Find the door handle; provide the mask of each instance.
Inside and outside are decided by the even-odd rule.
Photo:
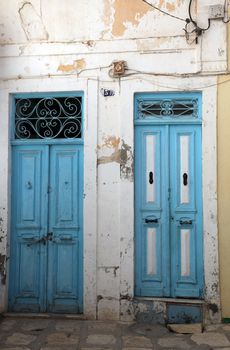
[[[145,223],[158,223],[158,218],[152,219],[145,218]]]
[[[69,235],[63,235],[59,237],[61,241],[72,241],[73,239],[73,237]]]
[[[48,232],[45,238],[47,241],[52,241],[53,236],[53,232]]]
[[[149,184],[153,184],[153,173],[151,170],[149,173]]]
[[[31,241],[27,243],[27,246],[31,246],[33,244],[43,243],[43,245],[45,245],[47,241],[52,241],[52,237],[53,233],[52,232],[48,232],[47,235],[43,235],[42,237],[38,238],[32,237],[34,236],[30,237],[24,237],[24,240],[29,241]]]
[[[25,237],[24,240],[28,241],[27,245],[28,247],[34,244],[43,243],[44,246],[46,242],[46,240],[45,236],[41,236],[43,237],[37,239],[34,237]]]
[[[181,220],[179,221],[180,225],[192,225],[192,220]]]

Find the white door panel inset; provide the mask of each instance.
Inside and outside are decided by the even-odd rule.
[[[149,202],[154,202],[155,200],[155,182],[154,178],[155,174],[155,136],[151,135],[147,135],[146,138],[146,201]],[[149,180],[150,173],[152,173],[153,181],[152,185]]]

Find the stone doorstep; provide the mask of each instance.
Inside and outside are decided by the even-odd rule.
[[[14,318],[14,319],[18,318],[35,319],[39,318],[40,319],[59,319],[80,320],[87,320],[86,316],[85,316],[82,314],[59,314],[51,313],[53,314],[45,313],[14,313],[7,312],[2,314],[2,316],[6,318]]]
[[[203,329],[203,327],[201,323],[195,323],[193,324],[168,324],[167,327],[169,330],[175,333],[184,334],[191,334],[202,333]]]

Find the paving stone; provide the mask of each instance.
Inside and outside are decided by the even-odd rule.
[[[163,347],[173,349],[177,349],[175,348],[182,349],[190,349],[191,347],[185,340],[180,337],[174,338],[176,337],[166,337],[158,340],[158,344]]]
[[[10,347],[4,348],[0,347],[1,350],[31,350],[29,348],[23,347],[18,347],[10,348],[12,347],[8,348]]]
[[[101,345],[112,345],[116,343],[116,337],[115,339],[114,335],[100,334],[91,334],[93,335],[88,335],[86,339],[86,343],[89,345],[96,345],[94,346]]]
[[[224,347],[230,346],[230,343],[226,336],[223,334],[215,332],[215,333],[208,332],[206,333],[200,334],[196,334],[191,337],[191,340],[195,342],[199,345],[204,344],[210,345],[212,347]]]
[[[46,341],[48,346],[55,345],[61,347],[59,346],[66,345],[77,345],[79,342],[79,336],[75,334],[60,332],[56,333],[53,333],[47,336]]]
[[[56,330],[61,331],[67,331],[76,333],[80,333],[80,326],[78,322],[76,321],[66,320],[64,321],[57,321],[55,326]]]
[[[8,345],[27,345],[36,340],[37,338],[36,336],[23,334],[24,333],[13,333],[12,335],[8,337],[5,343]]]
[[[96,332],[111,333],[116,331],[117,327],[117,325],[116,324],[112,324],[101,322],[99,323],[93,324],[88,326],[88,331],[91,332]]]
[[[74,350],[78,349],[75,344],[75,346],[69,346],[69,344],[67,349],[65,344],[63,347],[58,346],[58,347],[55,346],[41,347],[40,350]]]
[[[218,325],[209,325],[205,326],[205,331],[208,332],[214,332],[219,330],[221,326],[222,325],[216,324]]]
[[[223,325],[222,328],[224,331],[229,331],[230,333],[230,324],[226,325]]]
[[[21,329],[25,331],[34,331],[43,330],[47,328],[49,326],[50,322],[49,320],[41,320],[31,319],[33,320],[24,321],[21,326]]]
[[[137,347],[135,348],[141,347],[148,348],[152,348],[152,343],[150,339],[146,337],[142,336],[123,336],[122,338],[123,342],[123,346],[126,347]]]
[[[128,330],[139,335],[143,335],[149,337],[162,337],[166,335],[166,334],[169,335],[169,331],[165,326],[156,324],[153,325],[149,324],[144,324],[136,323],[138,324],[131,325]]]
[[[0,325],[0,329],[3,331],[8,331],[12,329],[14,325],[15,326],[16,325],[16,321],[14,320],[5,320],[1,322]]]
[[[191,348],[191,350],[213,350],[213,348],[212,348],[208,345],[193,345]]]
[[[104,348],[99,347],[101,348],[95,347],[89,347],[91,348],[85,347],[80,347],[80,350],[113,350],[112,348],[102,347]]]
[[[168,324],[167,326],[169,330],[174,332],[176,333],[187,334],[202,333],[202,324],[200,323],[196,323],[198,324]]]
[[[127,348],[122,348],[122,350],[149,350],[150,348],[149,347],[147,348],[140,347],[142,348],[138,347],[129,347]],[[154,350],[155,349],[152,345],[151,349]]]

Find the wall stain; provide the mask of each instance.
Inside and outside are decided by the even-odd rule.
[[[212,311],[213,314],[217,313],[219,310],[218,306],[216,304],[212,303],[208,304],[208,309]]]
[[[6,264],[6,255],[2,254],[0,254],[0,269],[1,281],[4,286],[6,282],[5,262]]]
[[[98,150],[106,150],[110,149],[114,151],[110,155],[102,156],[98,157],[97,163],[98,165],[111,163],[114,162],[120,164],[120,175],[121,179],[125,179],[131,181],[133,181],[133,157],[132,148],[122,140],[121,139],[114,136],[107,136],[109,137],[105,138],[103,144],[98,146]]]
[[[113,163],[111,162],[116,162],[120,164],[121,155],[121,151],[119,147],[120,143],[120,138],[118,138],[114,136],[109,136],[105,138],[104,137],[103,144],[100,146],[98,146],[98,150],[108,149],[112,149],[114,151],[108,156],[102,156],[98,158],[97,163],[98,165],[102,164]]]
[[[133,155],[132,151],[131,146],[127,145],[122,139],[121,152],[120,173],[121,179],[126,179],[130,181],[133,181],[133,170],[134,164],[133,159]]]
[[[66,64],[68,65],[60,64],[57,70],[65,73],[68,72],[75,72],[83,70],[86,66],[85,58],[84,60],[83,58],[74,61],[73,64]]]
[[[82,44],[86,45],[86,46],[91,48],[95,46],[96,42],[95,44],[95,41],[91,40],[86,40],[88,41],[82,41]]]

